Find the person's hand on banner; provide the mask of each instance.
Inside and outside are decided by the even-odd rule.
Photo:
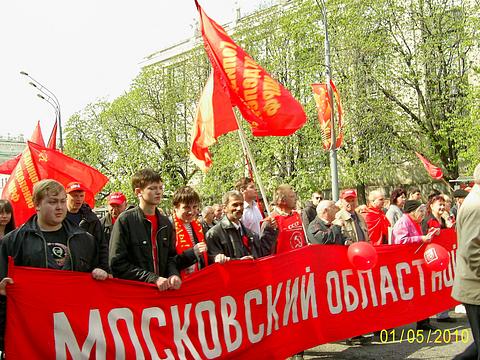
[[[14,282],[12,278],[6,277],[7,278],[3,278],[0,282],[0,295],[6,296],[6,290],[7,284],[13,284]]]
[[[107,279],[108,277],[108,273],[102,269],[98,268],[96,268],[92,271],[92,275],[93,279],[102,281]]]
[[[177,290],[181,287],[182,281],[180,277],[176,275],[173,275],[168,278],[169,289]]]
[[[169,289],[170,286],[169,281],[168,279],[163,277],[159,277],[155,283],[157,287],[160,291],[164,291]]]
[[[215,263],[219,263],[222,264],[228,261],[230,261],[230,257],[228,257],[223,254],[219,254],[215,256]]]
[[[206,250],[207,252],[207,247],[206,243],[202,241],[202,242],[197,243],[194,247],[194,252],[197,257],[201,255],[200,254],[205,252]]]
[[[430,243],[433,237],[439,235],[440,231],[440,229],[438,228],[430,228],[428,231],[428,233],[422,237],[422,241],[426,243]]]

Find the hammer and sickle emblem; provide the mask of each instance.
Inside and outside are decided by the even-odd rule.
[[[43,150],[39,155],[39,161],[47,162],[48,160],[48,156],[45,150]]]

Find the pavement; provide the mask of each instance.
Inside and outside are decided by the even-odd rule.
[[[431,324],[440,329],[432,332],[416,332],[414,323],[394,329],[384,330],[380,333],[376,333],[370,345],[359,345],[347,346],[344,341],[340,342],[324,344],[305,351],[304,358],[309,360],[320,359],[338,359],[353,360],[360,359],[364,360],[373,359],[389,360],[390,359],[451,359],[456,355],[460,353],[473,342],[473,338],[466,315],[450,312],[450,316],[458,320],[454,323],[439,323],[433,318],[431,318]]]

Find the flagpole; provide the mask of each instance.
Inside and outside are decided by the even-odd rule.
[[[338,168],[337,161],[336,136],[335,125],[335,114],[333,93],[331,85],[331,73],[330,50],[328,31],[327,14],[325,0],[321,0],[321,6],[317,0],[316,1],[318,6],[321,8],[325,30],[325,57],[326,71],[325,75],[328,94],[331,106],[330,105],[331,111],[331,145],[329,153],[330,157],[331,182],[332,188],[332,200],[336,202],[339,198]]]
[[[271,214],[268,204],[269,204],[263,184],[257,170],[255,161],[251,153],[248,142],[246,140],[245,135],[237,116],[234,110],[234,116],[237,123],[238,129],[238,133],[243,147],[250,162],[252,169],[254,175],[262,196],[268,216],[272,215]]]

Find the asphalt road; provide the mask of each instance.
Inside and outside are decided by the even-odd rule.
[[[309,360],[318,359],[343,359],[347,360],[363,359],[380,359],[384,360],[391,359],[451,359],[456,355],[462,352],[473,340],[466,315],[452,312],[449,315],[457,319],[457,323],[438,323],[435,319],[431,319],[431,324],[441,329],[430,333],[424,332],[415,334],[415,324],[411,324],[394,329],[395,338],[392,337],[392,330],[389,331],[389,335],[388,339],[385,332],[375,335],[370,345],[360,345],[348,346],[343,342],[332,343],[321,345],[306,351],[305,352],[304,358]]]

